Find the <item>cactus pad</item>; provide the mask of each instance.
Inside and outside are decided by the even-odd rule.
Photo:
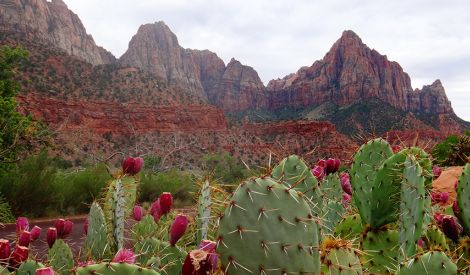
[[[398,248],[398,234],[397,230],[383,229],[373,230],[366,232],[361,240],[361,248],[364,252],[363,259],[364,264],[362,265],[371,273],[381,273],[392,272],[397,269],[399,251]]]
[[[97,202],[93,202],[91,206],[88,218],[88,232],[86,238],[85,243],[87,258],[91,258],[95,260],[103,260],[109,249],[106,224],[104,214],[100,206]]]
[[[74,261],[72,252],[69,246],[61,239],[57,239],[54,243],[51,249],[49,249],[48,256],[48,260],[50,265],[54,270],[56,272],[65,275],[70,274],[70,272],[74,267]]]
[[[354,215],[348,216],[344,218],[338,224],[335,229],[335,236],[337,236],[343,239],[354,240],[359,240],[362,232],[363,230],[363,226],[362,222],[361,217],[358,213]]]
[[[430,251],[421,256],[416,257],[410,260],[406,263],[401,266],[396,275],[410,275],[425,274],[429,274],[450,275],[457,274],[457,267],[443,252],[435,251]]]
[[[317,224],[314,219],[309,206],[300,193],[286,187],[270,178],[266,177],[247,180],[240,185],[234,193],[220,221],[219,234],[217,241],[217,249],[224,269],[230,274],[256,274],[276,270],[289,274],[294,273],[320,274],[320,260],[317,235],[318,229]]]
[[[196,243],[198,244],[204,239],[208,239],[208,233],[211,214],[211,189],[209,180],[205,180],[201,187],[200,192],[198,199],[197,206],[197,217],[196,221],[197,225],[196,236]]]
[[[18,275],[32,275],[36,274],[36,270],[40,268],[44,268],[45,266],[41,263],[34,260],[28,260],[24,262],[23,262],[18,269],[17,269],[15,274]],[[5,274],[1,271],[1,267],[0,270],[0,274]]]
[[[457,190],[457,198],[458,206],[463,227],[466,234],[470,237],[470,163],[467,163],[465,166],[461,176],[460,176],[458,185]]]
[[[372,140],[361,146],[354,156],[354,161],[351,167],[351,184],[353,188],[353,200],[358,209],[363,221],[368,224],[371,223],[370,219],[372,188],[374,184],[375,176],[382,163],[393,154],[391,146],[384,140],[380,138]]]
[[[356,275],[363,274],[361,265],[360,260],[355,251],[351,248],[334,248],[327,252],[327,254],[323,261],[324,265],[329,269],[324,274],[339,275]]]
[[[430,250],[442,250],[449,251],[449,247],[444,234],[440,229],[435,226],[430,226],[425,233],[424,239],[425,239],[427,247]]]
[[[77,268],[76,273],[78,275],[90,275],[94,274],[107,275],[125,275],[129,274],[136,275],[159,275],[159,273],[153,270],[140,267],[136,265],[129,264],[123,263],[98,263],[100,264],[95,264]]]

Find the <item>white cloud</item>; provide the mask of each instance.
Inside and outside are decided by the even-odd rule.
[[[393,1],[385,0],[332,0],[328,1],[298,0],[231,0],[64,0],[67,4],[80,18],[97,43],[119,57],[127,48],[128,43],[141,24],[163,20],[177,36],[181,45],[186,48],[207,49],[217,53],[226,63],[233,57],[255,68],[264,82],[295,72],[302,66],[309,65],[323,56],[345,29],[353,29],[369,47],[374,48],[392,60],[399,62],[410,75],[414,87],[432,83],[436,78],[441,78],[457,114],[466,120],[470,120],[470,81],[470,53],[470,1],[464,0],[397,0]]]

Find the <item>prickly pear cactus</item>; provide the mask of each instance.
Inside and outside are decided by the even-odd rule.
[[[463,227],[466,234],[470,237],[470,163],[467,163],[465,166],[461,176],[460,176],[458,185],[457,190],[457,200]]]
[[[144,238],[146,239],[141,239],[135,242],[134,247],[134,251],[136,255],[136,260],[139,264],[143,266],[147,266],[149,261],[153,256],[158,254],[159,249],[160,245],[160,241],[158,239],[154,238]]]
[[[325,235],[332,235],[338,223],[342,220],[343,216],[346,212],[346,210],[342,204],[341,202],[335,201],[329,201],[323,204],[321,223],[322,234]]]
[[[123,263],[98,263],[100,264],[95,264],[77,268],[76,274],[81,275],[89,275],[93,274],[108,275],[126,275],[130,274],[135,275],[159,275],[159,273],[151,269],[142,268],[142,267],[135,265]]]
[[[91,258],[95,260],[102,260],[109,251],[109,247],[108,243],[106,223],[105,219],[104,214],[100,206],[97,202],[93,202],[91,206],[88,218],[88,231],[85,242],[86,255],[88,259]]]
[[[359,214],[355,214],[346,217],[341,220],[338,224],[335,229],[335,233],[334,235],[339,237],[343,239],[352,240],[359,240],[364,227],[363,226],[362,222],[361,217]]]
[[[105,199],[104,210],[108,225],[108,238],[114,249],[118,250],[122,248],[124,244],[124,226],[126,218],[129,216],[133,208],[136,198],[137,181],[135,177],[125,176],[112,180],[108,187]]]
[[[425,233],[424,237],[426,245],[429,250],[434,250],[449,251],[449,246],[446,240],[446,238],[444,234],[440,229],[435,226],[430,226]]]
[[[204,239],[208,239],[208,234],[209,226],[211,215],[211,189],[209,180],[206,179],[202,185],[200,191],[197,204],[197,217],[196,222],[197,226],[196,233],[196,243],[198,244]]]
[[[466,272],[470,272],[470,237],[460,238],[459,244],[456,251],[456,258],[458,258],[458,260],[457,264],[462,273]]]
[[[335,201],[340,202],[342,198],[342,193],[343,193],[339,176],[337,173],[332,173],[334,174],[330,174],[324,178],[320,186],[320,190],[324,200],[331,200]]]
[[[157,223],[154,220],[153,216],[149,214],[147,214],[138,222],[133,226],[131,231],[133,239],[133,241],[137,241],[150,238],[157,237],[159,232]]]
[[[174,275],[181,275],[182,266],[185,260],[187,254],[184,250],[177,246],[172,246],[167,242],[160,242],[158,256],[160,260],[160,265],[159,269],[161,274]]]
[[[400,268],[396,274],[399,275],[406,275],[429,274],[450,275],[457,274],[457,268],[456,264],[451,261],[443,252],[437,251],[430,251],[421,256],[418,256],[410,260],[404,264],[400,266]]]
[[[321,196],[317,179],[312,175],[310,168],[306,164],[298,155],[292,155],[282,160],[273,170],[271,174],[272,178],[276,180],[281,181],[289,188],[293,187],[296,191],[300,191],[318,206],[318,208],[321,208],[320,202]]]
[[[400,251],[404,254],[405,258],[415,254],[417,242],[421,236],[422,227],[424,215],[425,189],[423,171],[414,156],[410,156],[405,159],[403,174],[403,179],[401,185],[400,210],[399,221],[399,233]]]
[[[42,268],[45,266],[41,263],[31,259],[22,263],[18,269],[17,269],[15,274],[18,275],[32,275],[36,274],[36,270],[40,268]],[[1,268],[0,270],[0,274],[4,274],[1,272]]]
[[[398,232],[394,230],[382,228],[377,230],[366,230],[366,231],[361,240],[361,249],[364,253],[363,256],[364,268],[370,273],[393,273],[397,268],[399,251],[398,248]]]
[[[322,260],[323,264],[325,267],[324,273],[334,275],[356,275],[363,274],[362,268],[360,260],[358,256],[358,252],[351,247],[343,247],[334,247],[324,249],[324,256]]]
[[[74,267],[74,261],[72,252],[69,246],[61,239],[57,239],[54,243],[51,249],[49,249],[48,256],[48,260],[50,265],[54,270],[54,271],[63,275],[67,275],[71,273],[71,271]]]
[[[361,146],[354,156],[354,161],[351,167],[351,183],[353,190],[353,197],[354,203],[358,208],[363,221],[369,225],[371,222],[371,215],[372,188],[374,185],[375,177],[378,170],[384,161],[390,157],[393,153],[391,147],[385,140],[378,138],[379,139],[374,139]]]
[[[320,274],[320,258],[318,249],[319,245],[317,237],[318,228],[307,202],[303,199],[302,194],[290,189],[268,177],[249,179],[241,184],[231,197],[223,216],[220,221],[219,234],[217,240],[217,249],[224,269],[230,274],[246,274],[265,273],[271,270],[278,270],[287,274],[295,273]]]

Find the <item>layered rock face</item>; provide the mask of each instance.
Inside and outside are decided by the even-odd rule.
[[[297,73],[289,75],[282,79],[270,81],[267,88],[270,94],[269,107],[274,110],[285,106],[298,107],[321,104],[330,101],[342,107],[368,98],[378,98],[401,110],[423,112],[449,113],[453,112],[451,106],[439,81],[420,90],[413,91],[409,77],[398,63],[389,61],[386,56],[380,54],[376,51],[367,47],[353,31],[345,31],[341,37],[332,47],[322,60],[316,62],[310,67],[303,67]]]
[[[101,64],[112,63],[115,59],[113,55],[104,49],[96,45],[91,35],[87,34],[85,29],[78,16],[68,9],[65,3],[61,0],[53,0],[49,2],[45,0],[2,0],[0,3],[0,28],[3,32],[31,39],[60,48],[69,54],[95,65]]]

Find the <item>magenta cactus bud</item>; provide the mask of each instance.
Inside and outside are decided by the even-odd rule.
[[[53,271],[52,267],[46,267],[42,268],[36,269],[36,275],[55,275],[54,270]]]
[[[52,247],[56,240],[58,236],[57,229],[53,227],[49,227],[46,233],[46,240],[48,244],[49,248],[53,248]]]
[[[87,216],[84,221],[84,232],[86,236],[88,233],[88,229],[89,221]]]
[[[62,237],[64,233],[65,221],[64,219],[59,219],[55,221],[55,227],[57,231],[57,237],[61,238]]]
[[[27,260],[29,252],[29,249],[26,247],[17,245],[14,250],[10,258],[10,265],[14,268],[16,268],[20,266],[21,264],[22,263]]]
[[[335,172],[335,159],[331,158],[327,159],[326,162],[325,171],[327,175]]]
[[[64,237],[68,235],[72,232],[73,226],[73,222],[69,220],[65,220],[64,225],[63,235],[60,237]]]
[[[123,161],[122,168],[124,172],[125,173],[131,175],[135,175],[140,172],[141,168],[142,170],[143,164],[144,162],[142,158],[139,157],[135,158],[129,157]]]
[[[316,177],[318,181],[322,181],[325,175],[324,169],[325,171],[324,167],[318,165],[316,166],[311,170],[312,174]]]
[[[437,212],[436,212],[433,217],[435,222],[438,226],[441,226],[442,222],[443,216],[441,213]]]
[[[165,215],[169,213],[171,209],[173,200],[171,193],[167,192],[163,192],[160,197],[159,199],[160,205],[161,214]]]
[[[401,151],[401,146],[399,145],[393,145],[392,148],[393,153],[395,154]]]
[[[350,203],[352,198],[351,195],[347,194],[348,193],[343,193],[342,198],[342,203],[344,207],[348,207]]]
[[[444,192],[440,193],[440,203],[445,204],[447,203],[449,198],[449,194],[447,192]]]
[[[440,226],[445,235],[449,238],[455,242],[458,242],[459,236],[462,233],[463,229],[462,227],[454,217],[450,215],[442,215],[442,219],[441,226]]]
[[[119,263],[123,263],[134,264],[136,259],[135,255],[132,250],[124,248],[120,250],[119,250],[113,259],[112,262]]]
[[[184,262],[182,269],[182,275],[198,275],[213,274],[216,268],[209,259],[211,254],[209,252],[199,249],[189,252]]]
[[[216,242],[208,240],[202,240],[198,248],[209,253],[207,259],[211,265],[212,271],[215,271],[216,267],[217,269],[218,259],[218,255],[216,251]]]
[[[340,159],[335,158],[334,161],[334,170],[335,172],[338,171],[341,163]]]
[[[160,199],[158,198],[157,200],[153,202],[151,206],[150,213],[153,217],[155,222],[158,223],[159,220],[162,215],[162,212],[160,208]]]
[[[442,169],[438,166],[436,165],[432,167],[432,170],[434,178],[438,178],[441,174],[442,173]]]
[[[6,262],[10,256],[11,251],[10,246],[10,244],[8,240],[4,239],[0,239],[0,262]]]
[[[34,226],[31,230],[30,232],[31,234],[31,241],[34,241],[38,239],[41,233],[42,229],[39,227],[38,226]]]
[[[25,230],[21,233],[19,238],[18,240],[18,244],[19,246],[23,246],[28,247],[31,241],[31,234],[30,232]]]
[[[340,178],[341,186],[343,191],[349,195],[352,195],[352,187],[350,181],[349,176],[344,176]]]
[[[136,205],[135,207],[134,205],[133,212],[133,217],[136,221],[140,221],[142,218],[144,214],[144,209],[140,206]]]
[[[174,246],[179,239],[183,236],[187,228],[189,221],[187,216],[180,214],[178,214],[174,220],[170,231],[170,245]]]
[[[316,165],[317,166],[325,167],[326,165],[326,160],[324,159],[319,159]]]
[[[18,237],[24,230],[29,230],[29,222],[27,218],[25,217],[18,217],[16,220],[16,233]]]
[[[420,238],[417,243],[418,246],[422,248],[424,248],[424,242],[422,238]]]

